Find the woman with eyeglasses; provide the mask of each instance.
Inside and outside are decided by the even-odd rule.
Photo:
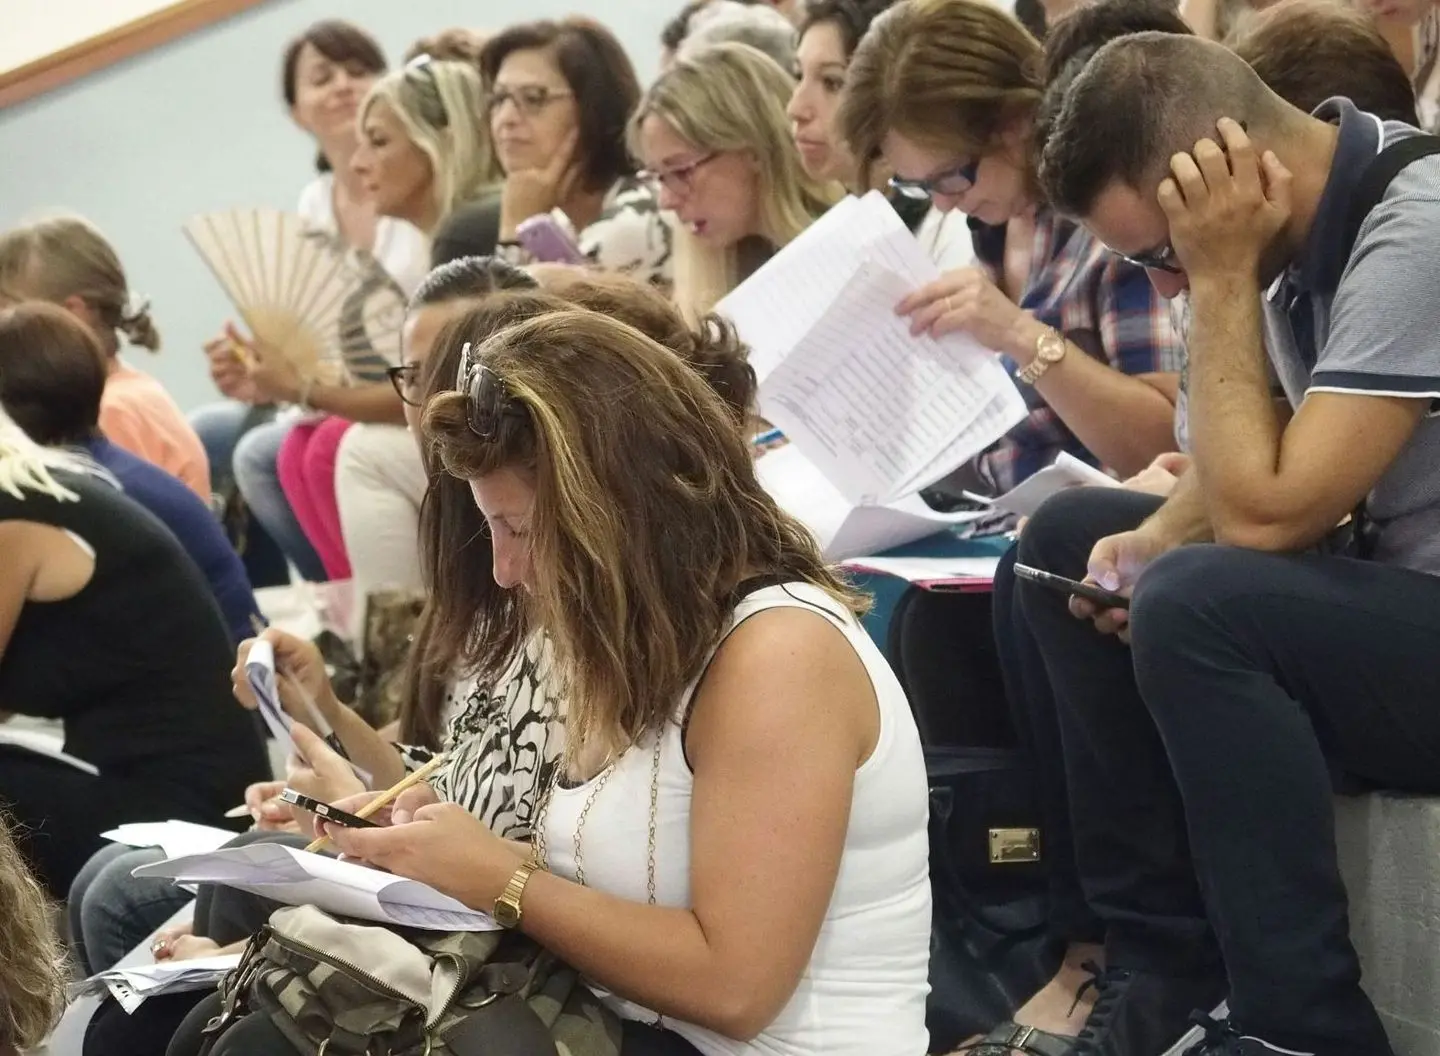
[[[842,197],[845,189],[834,180],[814,178],[805,171],[791,141],[786,109],[795,85],[790,75],[771,58],[744,44],[724,43],[681,56],[649,87],[629,123],[630,150],[643,161],[648,179],[657,186],[661,208],[673,211],[676,221],[675,298],[691,318],[699,317]]]
[[[380,586],[418,587],[414,532],[426,479],[405,429],[402,406],[380,365],[356,363],[344,385],[306,384],[277,358],[273,383],[279,398],[299,402],[326,417],[296,426],[281,451],[278,466],[284,491],[332,578],[353,578],[358,600]],[[361,142],[351,164],[381,215],[402,219],[428,235],[458,205],[484,197],[499,175],[480,115],[483,105],[479,75],[471,64],[420,57],[376,82],[360,106],[358,117]]]
[[[1157,455],[1173,449],[1173,401],[1183,349],[1164,302],[1148,282],[1144,268],[1111,254],[1082,228],[1052,212],[1039,195],[1034,169],[1033,132],[1043,88],[1040,45],[1014,18],[985,0],[910,0],[877,19],[850,62],[838,120],[843,136],[857,158],[885,160],[894,189],[969,216],[978,266],[953,271],[904,299],[897,307],[918,333],[964,332],[1005,358],[1030,406],[1029,416],[947,485],[999,495],[1066,452],[1126,476],[1142,471]]]
[[[585,17],[574,16],[558,21],[538,21],[511,26],[488,40],[479,61],[486,90],[486,119],[503,177],[498,223],[499,255],[514,264],[547,261],[589,264],[651,282],[669,282],[671,249],[670,228],[661,215],[651,188],[637,177],[625,143],[625,124],[640,94],[638,79],[622,45],[605,27]],[[478,206],[458,213],[443,235],[473,227]]]

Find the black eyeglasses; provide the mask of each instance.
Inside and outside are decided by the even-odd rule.
[[[414,386],[419,374],[420,364],[411,363],[406,365],[388,367],[385,373],[403,404],[414,407],[423,406],[421,401],[412,397]]]
[[[1117,254],[1127,262],[1143,269],[1162,271],[1169,274],[1183,274],[1183,269],[1177,262],[1173,246],[1168,241],[1156,249],[1131,255]]]
[[[482,442],[493,443],[499,438],[504,418],[525,418],[525,408],[511,396],[502,378],[487,366],[474,360],[472,343],[467,342],[463,348],[457,379],[457,389],[467,396],[467,422],[472,433]]]
[[[493,115],[507,101],[513,101],[520,113],[526,116],[533,116],[547,107],[550,103],[573,96],[570,92],[552,90],[543,86],[523,86],[512,89],[504,88],[496,88],[489,93],[485,103],[487,115]]]
[[[908,179],[892,175],[888,186],[904,197],[916,200],[930,200],[936,193],[952,196],[963,195],[973,187],[977,176],[979,160],[977,159],[925,179]]]

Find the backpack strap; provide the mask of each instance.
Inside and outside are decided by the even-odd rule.
[[[1344,253],[1347,260],[1352,252],[1361,226],[1368,215],[1381,200],[1390,184],[1400,171],[1419,159],[1440,153],[1440,136],[1422,134],[1405,137],[1385,147],[1365,169],[1352,200],[1345,230]]]

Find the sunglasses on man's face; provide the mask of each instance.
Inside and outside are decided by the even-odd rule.
[[[1131,255],[1125,254],[1118,254],[1125,261],[1142,269],[1155,270],[1177,275],[1183,274],[1183,269],[1179,264],[1172,246],[1167,242],[1156,249]]]
[[[475,360],[472,343],[467,342],[463,348],[457,379],[457,389],[467,396],[467,423],[472,433],[482,442],[492,443],[498,440],[504,418],[524,418],[525,410],[510,394],[502,378],[487,366]]]
[[[976,181],[979,163],[978,159],[924,179],[909,179],[893,175],[889,181],[889,186],[903,197],[918,200],[930,200],[936,193],[951,196],[959,196],[968,192]]]

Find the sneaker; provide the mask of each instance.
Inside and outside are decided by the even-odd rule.
[[[1184,1056],[1317,1056],[1312,1052],[1282,1048],[1255,1037],[1242,1035],[1227,1021],[1218,1020],[1202,1013],[1196,1013],[1193,1018],[1203,1034],[1202,1038],[1184,1052]]]
[[[1095,976],[1086,986],[1096,989],[1097,997],[1089,1018],[1076,1040],[1072,1056],[1150,1056],[1165,1051],[1190,1024],[1192,1014],[1196,1008],[1214,1008],[1226,994],[1226,984],[1222,975],[1194,978],[1163,976],[1136,970],[1113,968],[1100,971],[1091,965],[1085,965]]]
[[[1222,1002],[1210,1012],[1208,1017],[1197,1014],[1191,1017],[1193,1021],[1200,1021],[1177,1040],[1162,1056],[1187,1056],[1196,1044],[1207,1036],[1207,1027],[1203,1024],[1213,1021],[1225,1020],[1229,1015],[1228,1002]]]

